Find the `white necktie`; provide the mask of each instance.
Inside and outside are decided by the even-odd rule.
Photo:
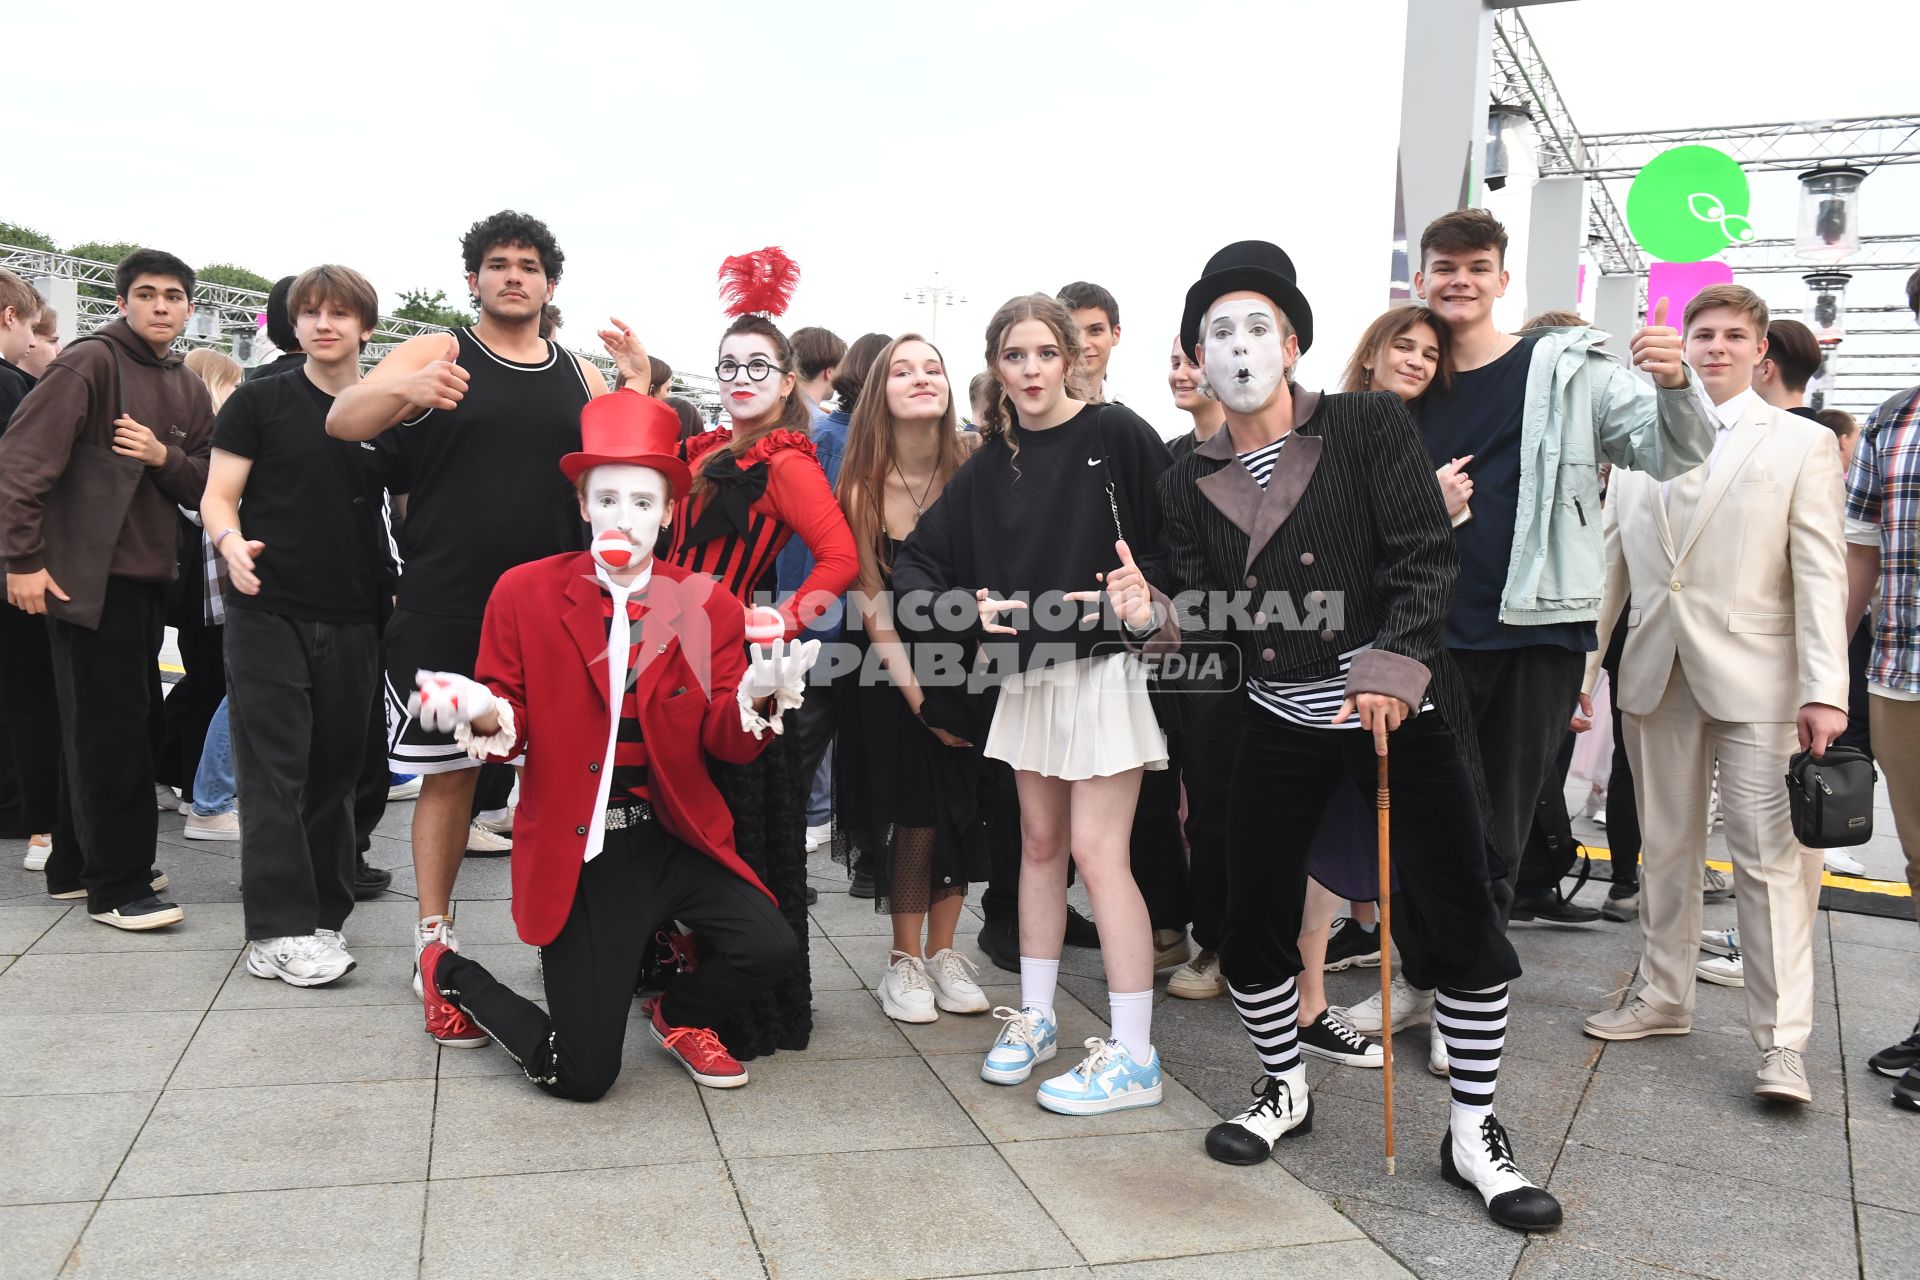
[[[604,844],[605,816],[608,805],[630,654],[630,622],[627,605],[630,594],[644,584],[644,579],[624,588],[613,581],[604,569],[596,567],[597,579],[612,597],[613,605],[608,637],[609,711],[610,721],[594,809],[590,823],[584,860],[590,862],[602,852]]]

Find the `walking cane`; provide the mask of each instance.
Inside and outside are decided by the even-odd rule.
[[[1387,756],[1384,752],[1377,757],[1376,809],[1377,813],[1379,943],[1381,950],[1380,966],[1386,1172],[1390,1177],[1395,1171],[1395,1150],[1392,1013],[1391,1008],[1390,872],[1389,846],[1390,804]]]

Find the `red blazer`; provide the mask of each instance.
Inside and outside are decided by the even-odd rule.
[[[574,902],[602,769],[610,715],[605,600],[590,555],[570,552],[521,565],[503,575],[491,594],[484,619],[475,677],[511,707],[518,738],[510,749],[490,759],[503,762],[525,752],[511,870],[513,918],[522,941],[545,946],[560,933]],[[773,897],[736,853],[731,815],[708,772],[709,758],[743,765],[770,745],[742,729],[735,695],[746,668],[743,609],[710,579],[655,559],[644,601],[634,679],[643,737],[647,745],[651,804],[666,831]]]

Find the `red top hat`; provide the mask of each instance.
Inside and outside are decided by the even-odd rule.
[[[678,455],[680,420],[674,409],[662,401],[628,388],[594,398],[581,411],[583,451],[564,455],[559,466],[571,482],[590,468],[601,465],[633,465],[658,470],[668,479],[672,498],[684,497],[692,478],[688,466]]]

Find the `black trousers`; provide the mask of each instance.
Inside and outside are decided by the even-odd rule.
[[[1168,735],[1169,760],[1166,769],[1143,772],[1130,837],[1130,869],[1146,905],[1153,929],[1185,931],[1191,916],[1187,860],[1183,846],[1179,812],[1185,747],[1179,736]]]
[[[377,659],[375,687],[369,703],[369,717],[362,749],[360,774],[354,788],[353,813],[356,854],[363,857],[370,849],[372,837],[384,814],[392,784],[387,762],[387,716],[385,704],[385,681],[377,674],[384,671],[384,658]]]
[[[247,939],[311,935],[316,928],[339,929],[351,911],[355,850],[354,799],[368,736],[367,709],[378,674],[378,633],[374,622],[336,623],[308,621],[250,608],[231,609],[225,626],[228,704],[240,804],[242,892]]]
[[[1867,680],[1867,671],[1870,664],[1873,644],[1873,622],[1869,617],[1856,627],[1848,646],[1849,673],[1848,726],[1834,744],[1857,748],[1872,757]]]
[[[155,765],[149,718],[158,691],[157,658],[164,630],[162,584],[109,577],[99,627],[93,630],[55,619],[48,622],[48,639],[59,720],[65,731],[62,758],[66,795],[66,821],[57,825],[55,849],[46,870],[50,891],[86,887],[90,913],[106,912],[151,895],[150,879],[157,838],[158,813],[154,801]]]
[[[1297,945],[1303,916],[1310,846],[1335,787],[1353,787],[1373,804],[1377,766],[1372,735],[1362,730],[1305,728],[1251,707],[1245,714],[1231,777],[1227,832],[1229,896],[1227,934],[1221,953],[1223,975],[1238,989],[1256,992],[1295,977],[1303,967]],[[1474,786],[1455,739],[1438,715],[1427,712],[1406,723],[1390,738],[1391,855],[1402,891],[1395,899],[1394,940],[1411,939],[1417,945],[1403,954],[1403,973],[1414,986],[1483,989],[1517,978],[1521,970],[1494,903]]]
[[[989,880],[982,897],[982,912],[987,922],[1018,928],[1018,892],[1023,843],[1020,826],[1020,807],[1012,768],[1003,762],[989,759],[984,761],[986,773],[982,794],[982,804],[986,819],[989,865]]]
[[[1194,697],[1191,717],[1182,742],[1181,776],[1187,799],[1185,830],[1188,849],[1188,885],[1194,944],[1204,950],[1218,950],[1226,934],[1227,886],[1227,827],[1231,774],[1248,697],[1240,689],[1210,691]]]
[[[180,789],[184,798],[191,800],[193,784],[209,725],[227,691],[223,657],[223,626],[206,624],[200,620],[197,604],[188,618],[177,608],[170,624],[176,626],[178,651],[185,674],[165,698],[162,709],[163,740],[156,762],[156,780]],[[170,590],[181,591],[183,584],[176,582]]]
[[[800,950],[791,929],[768,896],[702,854],[669,836],[651,819],[640,826],[606,832],[603,853],[584,866],[569,917],[556,939],[540,949],[547,1011],[502,984],[474,959],[448,954],[437,971],[439,984],[471,1018],[506,1049],[533,1082],[553,1096],[588,1102],[602,1097],[616,1080],[635,986],[659,928],[677,920],[695,932],[698,950],[694,970],[676,976],[662,997],[661,1016],[671,1026],[711,1027],[790,971]]]
[[[46,616],[30,615],[0,601],[0,724],[4,725],[4,743],[9,757],[7,779],[17,793],[17,822],[22,835],[52,832],[58,823],[60,734]]]
[[[1639,886],[1638,866],[1642,842],[1634,780],[1627,756],[1621,710],[1615,702],[1611,709],[1613,728],[1613,751],[1606,801],[1607,831],[1613,883]]]
[[[1534,817],[1516,881],[1516,892],[1529,893],[1553,890],[1564,876],[1570,874],[1578,856],[1565,799],[1565,787],[1575,745],[1575,735],[1569,730],[1564,735],[1552,768],[1536,802]]]
[[[1537,805],[1566,734],[1584,672],[1585,655],[1553,645],[1538,645],[1506,650],[1450,650],[1465,683],[1491,805],[1487,838],[1506,866],[1505,876],[1493,885],[1503,921],[1510,911]]]

